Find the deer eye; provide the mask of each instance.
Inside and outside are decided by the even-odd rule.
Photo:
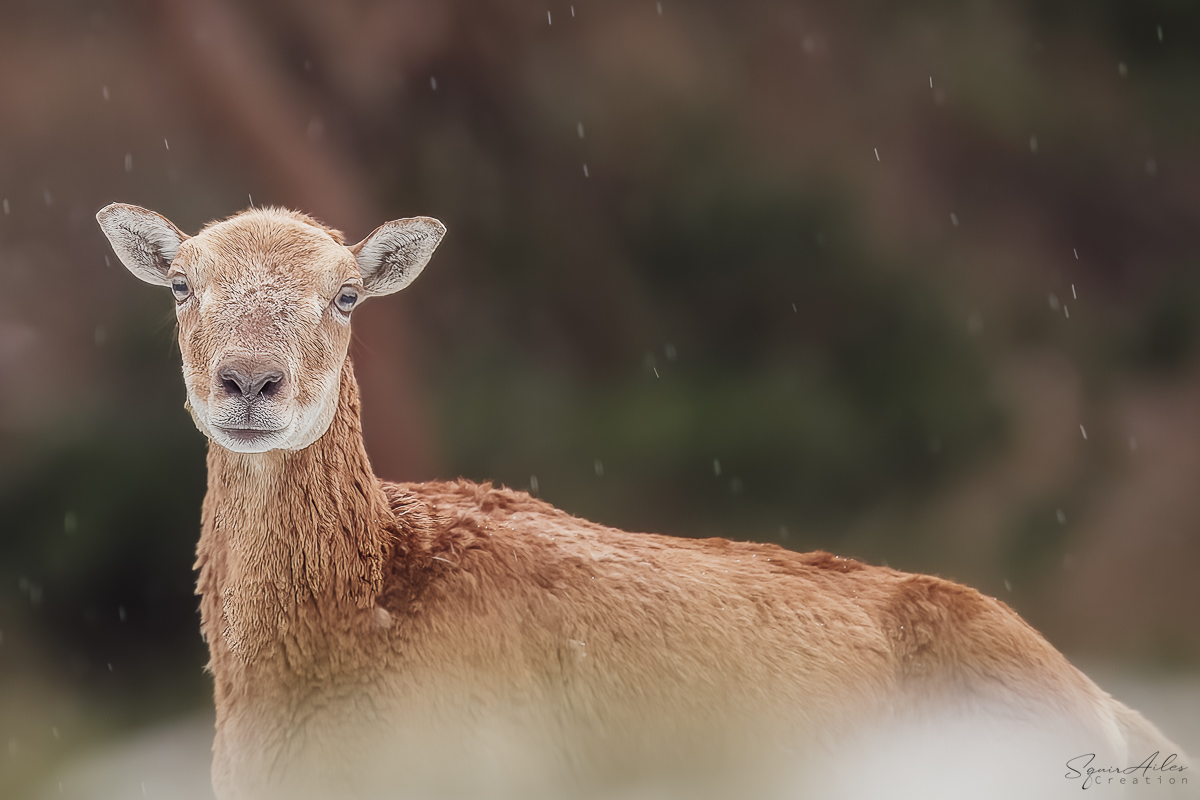
[[[185,277],[181,275],[176,275],[171,278],[171,289],[178,303],[182,303],[191,296],[191,288]]]
[[[340,312],[349,315],[359,300],[359,292],[355,287],[347,285],[342,287],[339,291],[334,303]]]

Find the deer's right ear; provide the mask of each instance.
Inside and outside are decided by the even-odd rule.
[[[115,203],[102,208],[97,215],[97,220],[121,262],[137,277],[146,282],[159,285],[169,285],[166,275],[171,264],[177,255],[180,244],[188,237],[163,216],[140,207],[125,204]]]
[[[361,242],[348,249],[356,258],[365,289],[369,295],[386,295],[403,289],[417,277],[428,262],[446,230],[444,225],[435,219],[424,216],[391,221],[380,226]]]

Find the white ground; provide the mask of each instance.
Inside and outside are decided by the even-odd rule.
[[[213,717],[208,713],[184,718],[144,730],[135,735],[100,748],[83,757],[60,766],[43,787],[26,800],[55,800],[59,798],[85,798],[89,800],[136,800],[140,798],[167,798],[171,800],[213,800],[209,779]],[[1200,754],[1200,674],[1149,677],[1095,664],[1085,670],[1106,690],[1149,718],[1190,755]]]

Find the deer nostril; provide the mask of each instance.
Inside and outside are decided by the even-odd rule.
[[[255,383],[257,390],[255,393],[267,398],[273,397],[278,391],[282,383],[283,375],[279,372],[270,372],[259,376]],[[253,392],[255,387],[251,387]]]
[[[249,402],[260,396],[270,398],[277,394],[283,383],[284,375],[278,370],[253,369],[253,364],[249,369],[241,370],[234,367],[226,367],[218,373],[222,388],[229,396],[240,396]]]
[[[221,380],[222,386],[226,393],[230,395],[246,395],[250,386],[251,382],[247,375],[232,367],[228,367],[220,371],[219,376]]]
[[[279,378],[273,378],[267,381],[263,386],[260,393],[263,396],[269,398],[274,396],[279,390],[281,383],[281,377]]]

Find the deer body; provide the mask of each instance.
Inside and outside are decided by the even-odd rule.
[[[469,483],[386,484],[374,477],[363,448],[357,389],[348,357],[348,296],[402,289],[425,264],[442,230],[430,220],[392,222],[352,249],[308,218],[272,210],[247,212],[188,239],[161,217],[129,206],[109,206],[99,217],[122,260],[140,277],[171,286],[177,296],[189,404],[197,424],[211,439],[198,561],[203,633],[209,645],[217,714],[213,778],[218,797],[579,796],[635,784],[685,786],[686,796],[730,796],[720,776],[766,775],[771,768],[811,765],[847,742],[875,742],[870,732],[976,716],[1051,736],[1055,770],[1081,746],[1120,760],[1143,747],[1171,747],[1153,727],[1101,691],[1001,602],[945,580],[874,567],[822,553],[798,554],[770,545],[632,534],[576,519],[524,493]]]

